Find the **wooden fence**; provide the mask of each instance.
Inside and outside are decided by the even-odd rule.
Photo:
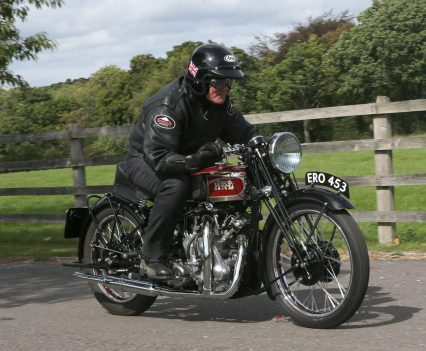
[[[375,103],[321,108],[271,113],[254,114],[245,116],[253,124],[297,121],[354,116],[372,116],[374,132],[374,138],[365,140],[348,140],[344,141],[311,143],[303,145],[303,152],[330,152],[374,150],[375,156],[376,172],[375,176],[345,177],[351,185],[375,186],[377,197],[377,211],[351,211],[357,221],[364,222],[377,222],[379,239],[382,243],[391,242],[395,235],[395,222],[426,222],[426,211],[394,211],[394,186],[401,185],[421,185],[426,184],[426,174],[392,175],[392,150],[397,149],[426,148],[426,137],[393,138],[390,120],[391,114],[421,111],[426,111],[426,99],[395,102],[390,102],[387,97],[378,97]],[[64,159],[33,161],[0,162],[0,173],[33,170],[65,168],[72,168],[73,174],[74,186],[66,187],[0,188],[0,196],[31,195],[74,195],[78,206],[85,205],[86,194],[93,193],[102,193],[112,190],[112,185],[96,186],[86,186],[85,166],[115,164],[124,159],[124,156],[85,158],[83,151],[83,140],[87,138],[105,136],[119,136],[128,134],[133,126],[128,126],[109,128],[80,128],[76,125],[71,125],[69,130],[37,134],[4,135],[0,137],[0,144],[70,139],[70,158]],[[64,215],[0,215],[0,221],[64,222]]]

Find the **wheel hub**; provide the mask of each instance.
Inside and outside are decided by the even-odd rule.
[[[339,275],[341,265],[339,253],[333,244],[326,241],[319,241],[314,244],[309,244],[306,250],[304,250],[299,246],[299,250],[302,261],[306,266],[301,268],[298,256],[294,252],[291,259],[292,266],[298,266],[293,272],[297,280],[302,284],[310,287],[320,281],[323,282],[329,282]]]

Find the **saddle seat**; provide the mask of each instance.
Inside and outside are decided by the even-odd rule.
[[[141,199],[149,200],[153,200],[154,196],[151,194],[132,183],[129,178],[126,169],[126,162],[121,162],[117,165],[116,170],[114,184],[113,189],[113,193],[130,201],[135,202]]]

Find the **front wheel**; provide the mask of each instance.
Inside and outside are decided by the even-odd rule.
[[[360,306],[366,293],[369,277],[369,261],[367,249],[363,235],[356,223],[347,211],[323,210],[322,206],[313,203],[309,204],[304,203],[292,206],[288,209],[294,241],[290,246],[288,239],[288,231],[284,234],[276,223],[270,234],[266,249],[267,258],[266,269],[269,281],[276,281],[271,285],[272,293],[281,305],[286,315],[290,316],[295,323],[304,327],[317,328],[334,328],[348,320]],[[291,245],[297,247],[292,250]]]
[[[84,263],[95,264],[103,263],[107,260],[114,260],[116,256],[124,253],[135,252],[139,252],[143,244],[143,230],[139,224],[142,218],[138,218],[129,210],[122,206],[117,206],[114,213],[110,207],[105,208],[97,213],[96,216],[98,223],[92,222],[87,231],[84,246]],[[109,313],[117,315],[137,315],[148,309],[155,301],[156,297],[140,295],[123,291],[120,289],[114,289],[100,283],[91,283],[89,285],[95,297],[100,303]],[[86,269],[87,273],[99,276],[106,274],[105,270],[98,268],[93,269]],[[129,278],[124,269],[124,273],[111,273]]]

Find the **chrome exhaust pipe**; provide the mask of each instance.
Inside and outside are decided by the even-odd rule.
[[[119,277],[109,275],[105,275],[97,276],[89,274],[78,272],[73,273],[73,277],[80,279],[86,280],[107,286],[116,289],[118,288],[122,292],[128,292],[138,294],[142,294],[148,296],[157,296],[160,294],[158,289],[153,283],[145,281],[135,280]]]
[[[108,275],[97,276],[80,272],[76,272],[72,275],[76,278],[81,279],[100,284],[116,289],[120,289],[121,291],[149,296],[185,297],[195,298],[218,299],[227,299],[233,296],[237,292],[241,278],[243,265],[242,265],[246,250],[246,244],[245,239],[241,238],[239,245],[238,257],[235,269],[233,280],[228,290],[220,293],[214,293],[210,292],[209,294],[191,291],[178,291],[165,287],[159,286],[154,283],[146,281],[136,280]]]

